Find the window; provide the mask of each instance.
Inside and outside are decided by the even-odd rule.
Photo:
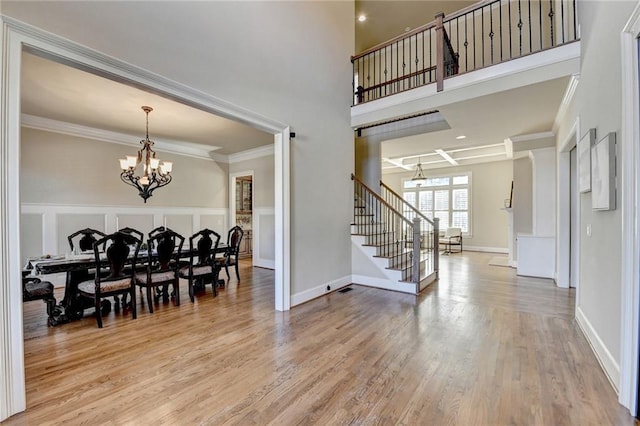
[[[457,175],[429,177],[419,184],[415,181],[407,180],[403,182],[403,196],[406,201],[417,208],[424,215],[430,219],[439,218],[439,226],[441,230],[451,227],[458,227],[462,229],[463,234],[467,235],[471,234],[471,207],[470,203],[471,195],[471,172]]]

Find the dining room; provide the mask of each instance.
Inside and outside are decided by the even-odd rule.
[[[77,256],[67,238],[78,230],[91,229],[107,234],[126,228],[138,230],[146,238],[153,229],[165,227],[188,239],[200,230],[209,229],[219,234],[223,245],[228,243],[229,231],[237,224],[251,231],[253,256],[250,266],[273,268],[274,224],[274,176],[273,135],[149,92],[95,75],[24,51],[21,85],[20,186],[21,209],[20,226],[20,249],[22,265],[28,266],[30,260],[43,262]],[[236,221],[231,214],[230,172],[249,169],[253,177],[254,197],[252,223]],[[59,293],[68,280],[66,271],[39,276],[53,283]],[[167,175],[169,182],[156,186],[142,183],[146,177]],[[133,158],[134,167],[122,168],[119,159]],[[152,170],[145,163],[145,155],[158,162]],[[152,141],[147,152],[144,146],[144,140]],[[167,170],[161,171],[164,164],[170,164]]]

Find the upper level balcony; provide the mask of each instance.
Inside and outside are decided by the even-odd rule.
[[[448,16],[440,14],[431,22],[352,57],[353,71],[353,91],[352,126],[357,127],[385,120],[396,118],[439,107],[443,103],[449,103],[577,73],[579,69],[579,30],[576,0],[490,0],[477,3]],[[473,90],[457,90],[474,86]]]

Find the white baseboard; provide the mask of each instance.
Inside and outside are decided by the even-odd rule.
[[[498,253],[507,254],[509,253],[508,248],[496,247],[471,246],[463,245],[463,250],[466,251],[483,252]]]
[[[258,258],[254,256],[253,261],[253,266],[258,267],[275,270],[275,260],[271,259],[266,259]]]
[[[351,275],[348,275],[325,283],[299,293],[293,294],[291,297],[291,307],[301,304],[339,289],[352,283]],[[332,289],[326,290],[328,285]]]
[[[395,282],[381,278],[364,276],[362,275],[352,275],[352,282],[355,284],[378,288],[382,289],[395,291],[412,294],[415,294],[415,284],[411,283],[407,283]]]
[[[616,393],[619,393],[620,373],[620,369],[619,365],[609,351],[600,338],[596,331],[586,317],[580,307],[576,307],[576,320],[580,328],[591,347],[605,373]]]

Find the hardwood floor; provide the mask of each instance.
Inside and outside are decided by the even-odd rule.
[[[152,315],[139,301],[138,320],[111,312],[100,331],[91,315],[75,323],[47,328],[44,303],[25,303],[25,355],[28,410],[7,420],[5,424],[168,424],[173,425],[218,424],[344,424],[471,425],[536,424],[547,425],[580,424],[617,425],[633,424],[633,420],[617,402],[617,398],[573,318],[575,292],[558,288],[549,280],[517,277],[513,269],[487,265],[492,254],[466,253],[441,257],[441,277],[418,297],[354,285],[351,292],[330,294],[283,313],[274,312],[273,271],[241,265],[241,285],[235,279],[214,299],[209,291],[198,295],[195,304],[190,304],[184,282],[181,307],[160,304]]]

